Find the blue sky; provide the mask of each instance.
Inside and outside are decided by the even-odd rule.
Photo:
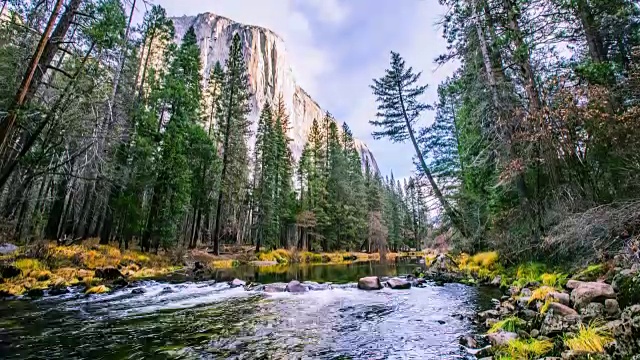
[[[437,24],[445,11],[436,0],[154,0],[165,8],[170,16],[193,15],[204,12],[212,12],[245,23],[262,26],[273,30],[284,38],[297,81],[321,106],[329,111],[340,121],[346,121],[357,137],[365,141],[374,154],[383,173],[388,174],[392,169],[397,178],[409,177],[414,169],[412,162],[413,148],[410,144],[394,144],[386,140],[375,140],[371,137],[372,127],[367,122],[375,116],[376,105],[369,86],[374,78],[382,76],[389,62],[391,50],[398,51],[413,68],[423,72],[422,82],[430,86],[424,100],[431,103],[436,101],[436,86],[454,71],[455,63],[439,68],[432,61],[445,50],[446,43],[441,35],[441,27]],[[420,125],[428,125],[433,121],[434,113],[424,113]]]

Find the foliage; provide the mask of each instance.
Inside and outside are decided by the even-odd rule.
[[[554,346],[552,342],[548,340],[524,339],[517,339],[511,341],[505,346],[497,351],[498,355],[498,359],[511,359],[515,360],[532,359],[538,359],[551,351]]]
[[[542,286],[532,291],[532,294],[529,299],[529,303],[531,303],[535,301],[545,301],[550,293],[556,292],[556,289],[552,287],[548,286]]]
[[[510,316],[498,322],[491,326],[487,333],[495,333],[502,330],[509,332],[516,332],[520,329],[525,325],[526,325],[526,321],[523,320],[515,316]]]
[[[88,288],[85,292],[85,294],[101,294],[110,292],[111,289],[104,285],[97,285],[99,286],[95,286]]]
[[[606,345],[614,340],[609,330],[605,330],[599,322],[592,322],[587,325],[581,324],[578,333],[572,336],[565,337],[564,344],[571,350],[582,353],[604,353]]]

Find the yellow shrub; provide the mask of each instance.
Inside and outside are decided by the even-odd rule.
[[[547,286],[554,287],[562,287],[566,284],[567,276],[567,275],[560,273],[545,273],[540,276],[540,279],[542,283],[542,284]]]
[[[493,267],[497,264],[499,257],[498,253],[494,251],[490,252],[479,253],[475,255],[471,258],[471,262],[484,268],[489,269]]]
[[[553,288],[548,286],[543,286],[539,288],[532,291],[532,295],[530,296],[529,303],[539,300],[540,301],[545,301],[545,300],[549,294],[556,291],[557,290]]]
[[[574,336],[563,339],[565,344],[572,351],[583,353],[604,353],[606,345],[614,340],[609,331],[601,327],[599,323],[593,322],[587,326],[580,324],[579,332]]]
[[[100,285],[98,286],[94,286],[87,289],[85,293],[88,294],[100,294],[107,293],[111,290],[106,286],[104,285]]]
[[[540,340],[530,339],[526,340],[522,339],[517,339],[511,341],[505,346],[498,350],[498,353],[511,359],[516,360],[538,359],[552,350],[554,346],[552,342],[548,340]]]
[[[0,284],[0,292],[1,292],[14,296],[18,296],[23,294],[26,290],[24,286],[23,285],[8,283],[3,283],[5,284]]]
[[[24,259],[19,259],[15,261],[13,265],[22,271],[22,274],[26,276],[32,271],[46,270],[46,268],[38,259],[22,258]]]
[[[237,261],[228,259],[226,260],[214,260],[210,262],[208,264],[210,268],[231,268],[235,266],[236,266]]]
[[[52,277],[52,273],[50,271],[46,270],[34,270],[29,273],[29,277],[33,278],[39,281],[44,281],[48,280]]]

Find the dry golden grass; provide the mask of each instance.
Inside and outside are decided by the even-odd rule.
[[[606,345],[614,340],[610,332],[602,327],[600,323],[596,322],[593,322],[586,326],[580,323],[580,328],[578,332],[575,336],[567,337],[564,340],[564,344],[571,350],[581,353],[604,353]]]

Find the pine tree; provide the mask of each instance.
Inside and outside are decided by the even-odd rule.
[[[374,132],[373,136],[377,139],[387,137],[395,142],[403,142],[410,139],[414,147],[422,169],[430,184],[436,197],[446,213],[456,227],[464,235],[468,235],[463,220],[460,215],[445,198],[435,180],[419,148],[413,129],[421,113],[431,107],[419,101],[418,97],[423,94],[427,87],[416,85],[420,77],[421,73],[414,74],[411,67],[405,69],[405,62],[398,53],[391,52],[391,68],[386,70],[386,75],[379,79],[374,79],[374,83],[371,87],[378,103],[378,112],[376,116],[381,120],[371,120],[370,124],[383,129]]]
[[[239,35],[235,34],[231,45],[229,57],[226,64],[225,79],[222,89],[221,102],[221,110],[218,115],[220,125],[221,139],[223,139],[223,155],[220,188],[218,192],[218,197],[215,220],[215,227],[213,235],[214,246],[213,253],[219,255],[219,243],[223,226],[222,222],[235,221],[233,212],[238,213],[243,201],[246,190],[248,174],[247,136],[249,135],[249,122],[246,117],[250,113],[248,74],[242,50],[242,43]],[[232,225],[228,232],[238,234],[237,226]],[[222,212],[224,207],[227,212]]]
[[[276,151],[274,137],[275,132],[272,112],[270,104],[267,102],[264,107],[259,120],[256,136],[254,171],[256,186],[254,190],[254,195],[257,212],[256,233],[256,251],[259,251],[262,244],[272,247],[274,237],[277,233],[277,223],[275,218],[276,206],[275,208],[276,172]]]

